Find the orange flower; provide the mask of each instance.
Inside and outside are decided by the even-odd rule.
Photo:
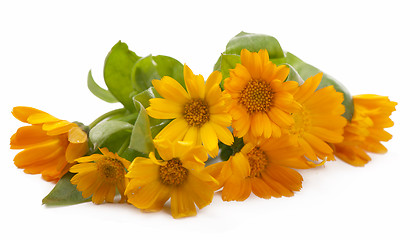
[[[251,192],[262,198],[280,197],[284,196],[289,197],[294,195],[294,191],[299,191],[302,186],[302,176],[291,168],[312,168],[320,165],[308,161],[303,157],[303,153],[300,148],[291,145],[287,137],[283,137],[276,139],[270,139],[258,144],[246,143],[240,151],[236,153],[227,161],[214,164],[206,167],[206,171],[218,180],[219,187],[223,187],[222,194],[223,201],[242,201],[248,198]]]
[[[344,138],[343,142],[334,145],[335,149],[335,155],[344,161],[354,166],[363,166],[371,160],[370,156],[365,152],[380,153],[386,153],[387,151],[386,147],[381,144],[381,141],[389,141],[393,136],[384,130],[384,128],[388,128],[393,126],[393,121],[389,118],[393,111],[395,111],[396,102],[390,101],[388,97],[371,94],[361,95],[353,96],[354,106],[354,114],[350,123],[349,121],[344,130]]]
[[[292,114],[294,122],[287,131],[293,142],[299,145],[304,151],[306,157],[315,162],[318,158],[332,160],[334,159],[333,150],[328,143],[340,143],[343,139],[343,129],[347,122],[345,118],[341,115],[345,112],[345,108],[342,104],[344,98],[342,93],[336,91],[333,86],[330,86],[317,90],[322,78],[322,72],[316,75],[307,79],[298,89],[294,95],[297,102],[302,105],[302,108]]]
[[[79,158],[75,160],[79,163],[71,167],[70,172],[77,173],[71,180],[72,184],[77,185],[77,189],[82,192],[82,196],[85,198],[92,196],[92,202],[96,204],[100,204],[104,202],[113,202],[117,188],[121,196],[121,203],[126,201],[126,198],[124,194],[128,180],[125,178],[126,170],[130,165],[129,161],[111,152],[109,152],[107,148],[99,149],[102,154],[95,154]]]
[[[241,52],[241,64],[237,64],[235,68],[230,71],[230,77],[226,79],[224,83],[225,93],[228,93],[232,98],[229,111],[232,116],[232,125],[235,136],[242,137],[249,133],[256,138],[261,136],[266,138],[275,137],[280,137],[282,133],[282,128],[286,128],[293,124],[293,117],[289,114],[300,109],[300,105],[294,100],[292,93],[298,88],[298,83],[292,81],[284,82],[289,74],[289,69],[286,65],[277,66],[269,60],[269,56],[267,50],[261,50],[257,53],[243,49]]]
[[[148,211],[158,211],[162,209],[165,203],[170,199],[171,213],[174,218],[178,218],[197,215],[196,206],[200,209],[210,204],[213,198],[214,191],[218,183],[209,173],[203,171],[207,155],[206,151],[202,145],[193,145],[192,142],[181,142],[183,141],[172,142],[167,139],[155,139],[154,144],[161,159],[156,158],[155,153],[151,152],[148,158],[137,157],[132,163],[129,168],[126,177],[130,180],[126,190],[127,201],[140,209]]]
[[[88,148],[87,135],[77,124],[56,118],[40,110],[28,107],[15,107],[12,112],[15,118],[25,123],[32,125],[19,128],[15,134],[11,137],[10,141],[11,149],[24,149],[15,156],[14,161],[15,165],[19,168],[23,168],[25,173],[34,174],[42,174],[43,179],[50,181],[56,181],[62,177],[68,171],[75,159],[86,154]]]

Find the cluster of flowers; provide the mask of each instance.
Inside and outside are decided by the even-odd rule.
[[[319,73],[306,79],[303,84],[288,79],[291,68],[287,65],[277,65],[270,61],[268,51],[264,49],[254,52],[242,48],[239,61],[229,72],[229,76],[223,80],[221,71],[214,71],[206,80],[200,75],[195,75],[187,65],[182,66],[185,87],[172,77],[164,76],[151,82],[159,97],[150,98],[146,111],[150,119],[166,119],[171,120],[154,136],[152,151],[127,160],[119,153],[111,152],[106,146],[96,148],[89,145],[89,129],[81,124],[58,119],[45,112],[29,107],[15,107],[12,113],[18,120],[31,125],[19,128],[11,138],[11,149],[25,149],[18,153],[14,160],[16,166],[31,174],[41,174],[46,181],[57,181],[69,173],[70,181],[81,194],[84,200],[88,199],[97,204],[114,201],[117,190],[121,198],[120,202],[127,202],[142,210],[149,211],[160,211],[169,199],[172,216],[176,218],[196,215],[196,206],[200,209],[212,203],[214,192],[220,189],[223,201],[244,201],[252,193],[261,198],[292,196],[301,189],[303,178],[296,169],[316,168],[337,157],[353,166],[362,166],[371,160],[367,152],[384,153],[388,150],[380,143],[393,137],[383,129],[393,126],[390,116],[397,104],[386,97],[370,94],[353,96],[354,113],[349,120],[344,117],[343,93],[336,90],[333,85],[319,88],[323,75]],[[215,159],[220,152],[227,154],[224,160],[205,166],[209,155]]]

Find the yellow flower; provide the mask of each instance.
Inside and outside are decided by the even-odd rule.
[[[393,126],[393,121],[389,118],[393,111],[395,111],[396,102],[390,101],[388,97],[370,94],[361,95],[353,96],[354,106],[354,114],[351,122],[348,123],[344,129],[344,140],[340,143],[334,145],[335,149],[335,155],[344,161],[355,166],[363,166],[372,159],[369,156],[366,152],[379,153],[386,153],[387,149],[379,142],[384,141],[389,141],[393,136],[384,130],[384,128],[388,128]]]
[[[203,171],[204,167],[204,163],[207,159],[207,154],[205,149],[200,145],[194,145],[190,142],[185,142],[179,141],[173,143],[166,139],[154,140],[155,146],[160,156],[163,160],[158,160],[155,156],[154,151],[150,153],[149,158],[145,158],[139,157],[134,160],[129,169],[127,176],[130,180],[126,190],[126,194],[128,198],[128,202],[140,209],[150,211],[158,211],[162,209],[166,201],[171,198],[171,212],[173,217],[177,218],[196,215],[196,206],[201,209],[211,203],[217,185],[217,181],[207,173]]]
[[[155,98],[150,100],[150,107],[147,108],[147,112],[151,117],[159,119],[173,119],[156,137],[157,139],[161,138],[168,139],[172,141],[189,141],[195,144],[202,144],[212,157],[218,156],[218,139],[229,146],[233,141],[233,136],[227,127],[231,125],[231,116],[228,114],[225,106],[228,96],[223,95],[219,86],[222,77],[220,72],[216,71],[211,74],[205,83],[202,75],[194,75],[190,68],[184,64],[184,78],[187,91],[173,78],[166,76],[159,80],[153,80],[152,83],[155,88],[163,98]]]
[[[70,172],[77,174],[70,179],[72,184],[77,185],[77,189],[82,192],[82,196],[85,198],[92,196],[92,202],[96,204],[100,204],[104,202],[113,202],[117,188],[121,196],[121,202],[125,202],[126,198],[124,193],[127,183],[125,176],[126,170],[129,166],[130,162],[114,153],[109,152],[107,148],[100,149],[102,154],[94,154],[76,159],[77,164],[70,168]]]
[[[308,161],[304,158],[302,150],[291,144],[286,136],[281,138],[269,139],[257,144],[251,143],[246,143],[240,151],[236,153],[227,161],[214,164],[206,167],[206,171],[216,178],[219,182],[219,187],[223,186],[222,197],[223,201],[242,201],[248,198],[251,192],[262,198],[280,197],[284,196],[289,197],[294,195],[294,191],[300,191],[302,184],[302,178],[300,174],[291,168],[312,168],[320,165]]]
[[[295,123],[289,127],[288,132],[293,142],[298,144],[304,150],[305,156],[311,160],[316,161],[318,158],[330,160],[334,160],[333,150],[328,143],[337,143],[343,141],[343,129],[347,122],[345,118],[341,116],[344,112],[346,108],[342,104],[344,98],[342,93],[336,91],[333,86],[325,87],[316,91],[316,90],[322,79],[322,72],[316,75],[307,79],[298,89],[294,95],[296,101],[300,103],[302,107],[300,111],[294,112],[292,115]]]
[[[86,154],[88,148],[87,135],[77,124],[56,118],[40,110],[28,107],[14,107],[12,113],[16,119],[32,125],[19,128],[15,134],[11,137],[10,141],[11,149],[24,149],[15,156],[14,161],[15,165],[19,168],[23,168],[25,173],[34,174],[42,174],[43,179],[50,181],[57,181],[66,173],[75,159]]]
[[[292,93],[298,87],[298,83],[292,81],[284,82],[289,74],[289,69],[286,65],[281,66],[277,66],[270,61],[267,50],[261,50],[257,53],[243,49],[241,52],[241,64],[237,64],[235,68],[230,71],[230,77],[225,80],[224,84],[225,92],[231,95],[232,99],[230,107],[230,112],[233,120],[232,125],[234,129],[234,134],[239,137],[243,137],[249,132],[255,137],[262,136],[266,138],[275,137],[280,137],[282,133],[281,129],[289,126],[293,123],[293,119],[289,114],[300,109],[299,105],[294,99]]]

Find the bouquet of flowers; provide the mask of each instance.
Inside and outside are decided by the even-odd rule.
[[[384,96],[369,94],[352,96],[344,86],[331,76],[282,49],[277,39],[267,35],[241,32],[228,42],[225,50],[215,64],[213,73],[205,80],[202,75],[197,75],[186,65],[171,57],[161,55],[140,57],[121,42],[114,45],[106,58],[104,66],[104,79],[107,89],[100,87],[89,72],[87,81],[89,90],[100,99],[110,103],[120,102],[123,107],[104,114],[88,125],[62,120],[40,110],[29,107],[14,107],[12,116],[29,125],[19,128],[10,141],[11,149],[23,149],[14,158],[15,165],[30,174],[41,174],[44,180],[57,183],[51,192],[43,199],[43,203],[49,205],[68,205],[91,201],[96,204],[117,201],[130,204],[145,211],[160,211],[169,200],[172,216],[176,218],[196,215],[197,211],[211,203],[215,192],[220,190],[223,201],[245,201],[252,193],[261,198],[288,197],[301,190],[303,178],[296,169],[316,168],[338,158],[354,166],[363,166],[372,159],[367,153],[384,153],[388,150],[381,144],[393,138],[385,129],[394,126],[390,117],[397,104]]]

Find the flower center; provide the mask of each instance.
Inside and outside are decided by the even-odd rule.
[[[308,112],[303,108],[302,109],[302,110],[298,112],[293,113],[292,116],[294,120],[295,123],[291,126],[289,128],[289,133],[292,135],[300,135],[304,133],[311,124],[311,120]]]
[[[99,174],[103,178],[105,182],[111,183],[115,183],[124,179],[125,173],[125,169],[123,165],[119,160],[111,158],[106,157],[96,162]]]
[[[182,164],[180,160],[176,158],[175,158],[168,161],[167,164],[159,167],[159,172],[162,183],[169,185],[179,185],[183,183],[186,179],[188,175],[188,170],[182,166]]]
[[[239,99],[239,103],[240,103],[246,107],[248,114],[252,114],[256,112],[266,112],[270,109],[273,104],[274,93],[271,88],[270,84],[264,81],[260,80],[256,80],[252,79],[252,80],[248,82],[247,86],[241,91]]]
[[[200,127],[209,120],[210,116],[209,108],[207,104],[201,99],[192,99],[192,100],[185,104],[183,114],[184,118],[188,124],[188,125],[196,127]]]
[[[268,163],[268,159],[265,153],[259,147],[255,147],[247,154],[250,167],[250,177],[257,177],[261,175],[261,173],[265,168]]]

